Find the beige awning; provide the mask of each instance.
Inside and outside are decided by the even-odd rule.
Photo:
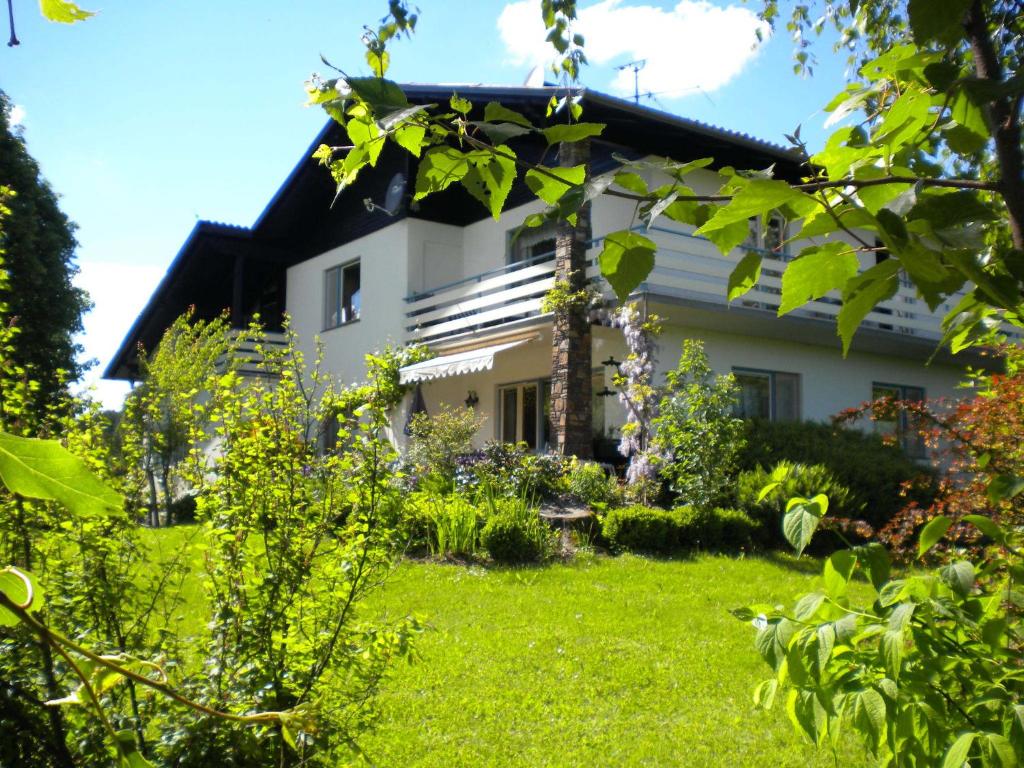
[[[406,384],[477,372],[492,369],[495,355],[529,342],[532,339],[520,339],[500,344],[442,356],[403,367],[399,371],[401,384]]]

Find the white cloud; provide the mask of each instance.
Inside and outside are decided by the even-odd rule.
[[[9,123],[12,128],[23,124],[26,116],[26,109],[21,105],[16,104],[11,107],[9,114]]]
[[[74,283],[88,292],[95,307],[83,318],[84,332],[77,340],[84,345],[84,360],[96,359],[100,362],[84,376],[83,387],[94,387],[93,396],[102,401],[107,408],[119,408],[128,388],[126,383],[105,381],[100,378],[124,337],[163,275],[164,269],[150,265],[95,261],[83,261]]]
[[[670,98],[697,92],[697,88],[710,92],[722,87],[735,77],[758,53],[757,29],[767,41],[769,28],[750,9],[738,6],[719,7],[703,0],[682,0],[673,8],[667,10],[650,5],[628,4],[620,0],[605,0],[581,9],[574,31],[585,35],[584,50],[591,66],[583,71],[583,82],[595,79],[597,68],[607,69],[637,59],[646,59],[646,64],[639,74],[640,89]],[[536,0],[519,0],[505,5],[498,21],[498,27],[511,63],[518,65],[549,64],[554,57],[553,48],[544,41],[545,33]],[[615,72],[609,87],[615,93],[626,95],[633,92],[633,70]]]

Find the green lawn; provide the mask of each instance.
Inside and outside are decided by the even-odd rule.
[[[751,689],[770,672],[753,649],[753,630],[734,619],[727,609],[752,602],[788,601],[796,592],[810,588],[814,578],[782,562],[705,557],[690,561],[656,561],[626,556],[588,559],[572,564],[513,571],[436,564],[404,563],[379,599],[382,612],[392,615],[415,612],[426,617],[432,629],[420,640],[421,662],[398,671],[383,691],[384,718],[378,731],[362,740],[363,746],[376,763],[383,766],[788,766],[833,765],[833,758],[802,743],[781,711],[763,714],[752,707]],[[839,758],[843,766],[861,765],[855,749]]]
[[[814,585],[817,564],[807,561],[702,557],[691,560],[651,560],[638,557],[581,557],[572,563],[516,570],[414,562],[402,563],[384,589],[364,610],[364,617],[419,615],[430,628],[419,640],[419,662],[396,669],[380,696],[384,715],[379,727],[359,743],[378,766],[770,766],[833,766],[832,754],[814,750],[799,738],[781,710],[765,714],[752,708],[753,686],[770,675],[753,646],[753,629],[730,616],[728,609],[756,602],[786,602]],[[201,569],[201,528],[191,526],[146,533],[156,561],[195,547],[186,556]],[[184,585],[186,602],[177,630],[184,631],[206,617],[199,578]],[[840,766],[865,766],[855,747],[839,757]]]

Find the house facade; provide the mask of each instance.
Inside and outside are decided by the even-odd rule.
[[[402,370],[402,382],[418,385],[428,413],[444,404],[471,405],[488,417],[476,440],[524,441],[536,451],[551,447],[552,317],[542,311],[542,298],[555,282],[555,230],[541,227],[513,235],[526,216],[544,207],[516,183],[500,221],[494,221],[477,201],[455,187],[414,204],[410,199],[416,159],[391,146],[335,203],[330,175],[306,154],[251,228],[201,222],[192,233],[106,371],[108,377],[130,379],[138,372],[138,345],[152,349],[171,320],[190,306],[207,318],[229,309],[233,324],[243,327],[256,312],[274,330],[286,312],[307,353],[322,342],[325,368],[343,382],[364,378],[364,354],[391,342],[428,344],[436,357]],[[663,320],[656,377],[676,365],[684,338],[701,338],[713,369],[736,376],[740,389],[739,414],[781,420],[824,420],[839,411],[886,393],[907,399],[952,396],[968,361],[936,350],[944,307],[932,314],[907,283],[868,316],[845,359],[834,328],[839,299],[827,296],[781,318],[776,318],[784,264],[801,246],[785,244],[788,222],[773,216],[764,226],[752,221],[749,241],[726,257],[686,226],[662,218],[644,233],[658,244],[656,267],[630,299]],[[721,182],[716,167],[763,168],[773,164],[778,177],[797,178],[796,158],[780,147],[591,92],[583,98],[587,119],[608,124],[604,134],[591,142],[591,174],[613,173],[622,157],[715,158],[717,163],[691,177],[696,192],[715,192]],[[607,312],[594,312],[589,330],[591,350],[589,372],[592,450],[600,458],[611,458],[625,414],[614,392],[615,363],[627,355],[622,332],[607,322]],[[610,308],[614,297],[595,264],[604,234],[640,225],[630,200],[603,195],[592,202],[587,274]],[[499,100],[540,121],[550,88],[458,87],[459,94],[479,105]],[[740,300],[726,303],[726,279],[747,248],[764,251],[761,282]],[[407,86],[412,102],[435,103],[448,99],[452,87]],[[330,123],[312,144],[343,144],[342,128]],[[400,443],[409,404],[394,415],[394,438]],[[540,157],[544,146],[517,146],[520,156]],[[907,436],[907,450],[923,450]]]

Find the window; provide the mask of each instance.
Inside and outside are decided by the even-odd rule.
[[[795,421],[800,419],[800,374],[781,372],[734,368],[733,373],[739,387],[739,392],[735,410],[736,415],[741,418],[759,418],[777,421]]]
[[[749,218],[749,233],[744,243],[745,247],[774,252],[782,257],[788,254],[788,246],[785,242],[788,236],[788,230],[786,220],[778,213],[772,213],[763,224],[760,216]]]
[[[550,427],[548,423],[550,412],[550,381],[533,381],[499,387],[499,440],[508,443],[524,442],[530,450],[546,447],[550,440]]]
[[[915,458],[925,458],[927,453],[923,438],[913,424],[910,415],[901,410],[894,419],[888,420],[877,419],[873,422],[875,431],[882,434],[895,436],[908,456]],[[920,387],[875,382],[872,386],[872,400],[887,399],[921,402],[925,399],[925,390]]]
[[[331,329],[359,319],[361,312],[360,263],[357,261],[346,265],[338,266],[325,271],[324,329]]]
[[[528,265],[553,260],[555,255],[556,241],[556,226],[553,222],[536,228],[526,228],[519,230],[513,230],[508,233],[507,261],[509,265],[521,264]]]

